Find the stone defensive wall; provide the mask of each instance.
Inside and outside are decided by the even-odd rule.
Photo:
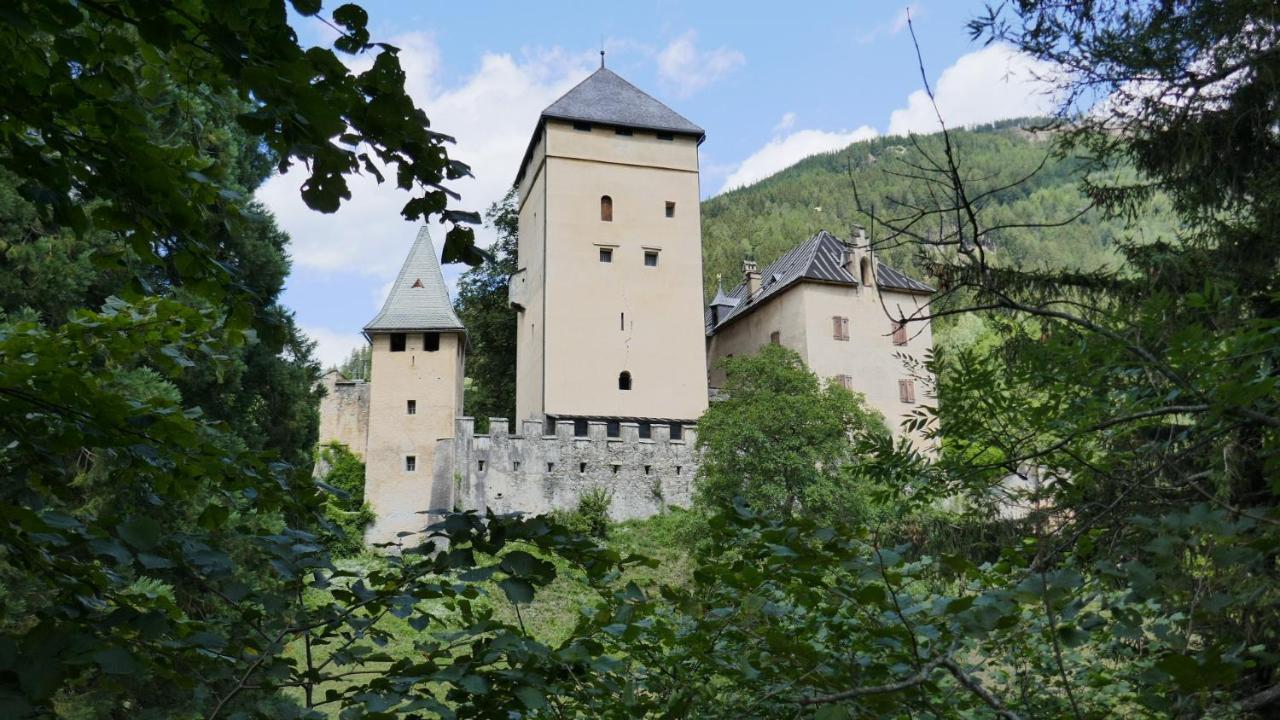
[[[683,425],[682,439],[671,440],[669,426],[653,424],[650,438],[641,438],[638,423],[619,423],[619,437],[608,437],[606,422],[589,421],[587,435],[576,437],[573,420],[557,421],[554,435],[544,435],[543,422],[522,421],[520,434],[509,434],[507,418],[491,418],[488,435],[476,435],[473,417],[457,418],[454,437],[439,440],[436,448],[430,508],[540,514],[556,509],[575,509],[581,496],[598,488],[610,493],[609,515],[616,521],[649,517],[669,506],[689,506],[700,459],[696,450],[696,425]]]

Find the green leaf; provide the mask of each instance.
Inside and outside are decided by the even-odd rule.
[[[520,578],[510,577],[499,582],[499,585],[509,600],[515,603],[528,603],[532,601],[534,596],[534,587],[528,582]]]
[[[93,654],[94,661],[100,666],[104,673],[118,675],[134,674],[140,671],[141,667],[133,655],[123,648],[119,647],[111,647],[99,651]]]
[[[117,531],[120,537],[130,545],[139,550],[150,550],[158,543],[161,536],[161,527],[156,521],[148,517],[137,517],[117,526]]]
[[[526,707],[530,710],[537,710],[547,706],[546,698],[542,692],[532,687],[521,687],[515,690],[515,694]]]

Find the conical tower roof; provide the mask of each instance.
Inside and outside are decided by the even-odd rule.
[[[461,331],[465,329],[453,309],[430,236],[428,228],[424,226],[419,232],[381,310],[363,329],[366,334],[377,332],[429,331]]]

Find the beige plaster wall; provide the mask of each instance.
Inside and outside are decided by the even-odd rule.
[[[362,381],[339,381],[337,373],[328,373],[320,380],[327,393],[320,403],[319,444],[324,445],[335,441],[346,445],[349,450],[363,459],[366,452],[369,412],[370,384]]]
[[[721,387],[725,374],[714,366],[728,354],[739,355],[752,354],[769,342],[772,331],[781,331],[781,344],[798,352],[808,367],[821,378],[833,379],[839,375],[849,375],[853,390],[865,395],[868,405],[883,414],[895,437],[902,437],[902,420],[922,403],[931,402],[926,383],[915,379],[915,404],[901,403],[898,380],[910,378],[900,353],[923,361],[933,341],[930,325],[923,321],[908,325],[909,342],[905,347],[892,344],[892,323],[885,310],[909,316],[928,301],[928,296],[885,290],[809,282],[802,282],[767,301],[763,306],[719,330],[708,343],[711,387]],[[849,341],[835,340],[832,320],[834,316],[849,317]],[[921,450],[929,449],[920,432],[908,436]]]
[[[706,358],[701,312],[701,254],[697,143],[690,137],[664,141],[637,129],[632,136],[617,136],[612,128],[597,126],[590,132],[574,130],[570,124],[549,121],[546,128],[546,158],[526,181],[528,189],[522,198],[520,264],[527,276],[524,293],[529,300],[521,325],[517,412],[520,419],[539,419],[544,415],[647,417],[690,420],[698,418],[706,406]],[[613,221],[601,221],[600,200],[604,194],[613,198]],[[543,342],[541,399],[535,397],[538,343]],[[618,390],[618,376],[624,369],[633,375],[633,390]],[[644,250],[659,251],[657,268],[644,265]],[[612,263],[599,262],[600,247],[613,249]],[[676,202],[674,218],[664,215],[667,201]],[[541,193],[546,208],[539,220],[536,205]],[[543,267],[537,268],[539,251],[544,257]],[[542,327],[536,326],[541,305]]]
[[[423,351],[423,332],[408,333],[405,352],[390,352],[388,334],[373,335],[372,374],[365,493],[378,518],[366,533],[366,542],[374,543],[394,540],[396,532],[419,530],[426,525],[426,517],[416,513],[429,508],[436,440],[452,436],[455,420],[461,413],[464,335],[456,333],[441,333],[439,351]],[[406,455],[416,455],[416,469],[410,473],[403,468]],[[416,414],[407,415],[407,402],[416,399]]]
[[[517,318],[516,397],[517,419],[541,419],[543,402],[543,367],[545,328],[544,284],[545,276],[544,268],[546,197],[545,137],[536,147],[530,167],[522,179],[519,202],[518,271],[511,279],[511,300],[521,307]]]
[[[769,299],[763,306],[737,319],[710,338],[708,351],[709,383],[712,388],[722,387],[725,380],[725,372],[717,366],[725,357],[753,355],[770,342],[771,333],[777,330],[780,334],[780,344],[797,352],[804,358],[806,352],[808,329],[804,320],[804,303],[800,285],[796,285]]]

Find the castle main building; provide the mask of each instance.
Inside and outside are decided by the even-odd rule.
[[[698,147],[706,136],[702,129],[602,66],[541,113],[516,176],[519,199],[518,269],[510,281],[510,301],[517,314],[517,419],[493,418],[487,435],[475,435],[473,419],[462,416],[467,335],[451,304],[428,232],[421,229],[380,313],[363,328],[372,348],[372,382],[346,380],[333,370],[322,378],[328,392],[321,405],[321,442],[342,441],[366,461],[366,496],[378,518],[365,539],[382,543],[427,525],[427,510],[466,509],[537,513],[574,506],[587,491],[602,489],[611,495],[610,515],[621,521],[691,502],[698,465],[695,424],[721,378],[713,363],[735,353],[748,354],[771,342],[795,348],[813,371],[863,393],[899,435],[901,419],[916,409],[915,382],[905,370],[902,355],[924,356],[933,342],[927,325],[910,337],[885,315],[886,307],[906,316],[925,305],[932,289],[878,262],[861,236],[844,241],[822,231],[759,273],[753,262],[745,265],[742,283],[703,307]]]

